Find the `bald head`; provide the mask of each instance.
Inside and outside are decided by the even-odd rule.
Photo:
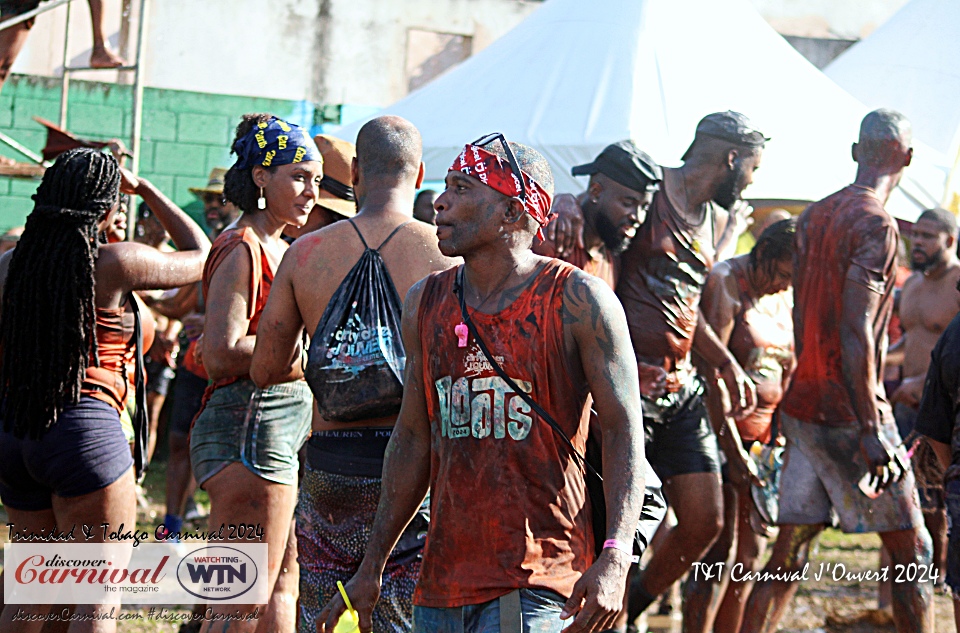
[[[909,150],[912,142],[912,130],[909,121],[901,113],[888,109],[878,109],[867,114],[862,121],[859,134],[857,154],[855,158],[859,164],[869,166],[883,166],[898,155]]]
[[[356,144],[357,162],[360,175],[366,180],[384,180],[403,181],[417,178],[422,157],[422,141],[420,133],[412,123],[398,116],[382,116],[373,119],[364,125],[358,133]]]

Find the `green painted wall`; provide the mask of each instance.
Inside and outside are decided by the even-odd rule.
[[[248,112],[268,112],[313,129],[336,109],[315,107],[312,103],[262,98],[209,94],[183,91],[145,88],[140,173],[198,219],[202,208],[187,188],[205,185],[211,167],[231,165],[229,146],[240,116]],[[56,123],[59,117],[60,81],[56,79],[14,74],[5,84],[0,95],[0,130],[39,154],[46,140],[46,130],[31,117],[37,116]],[[67,129],[80,137],[96,140],[119,138],[129,146],[132,106],[132,87],[114,84],[74,81],[70,87]],[[39,181],[35,179],[0,177],[0,232],[23,223],[33,204],[31,197]],[[29,160],[5,144],[0,143],[0,154],[22,161]]]

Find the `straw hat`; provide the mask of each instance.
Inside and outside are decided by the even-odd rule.
[[[207,194],[222,195],[224,186],[225,175],[229,169],[216,167],[211,170],[206,187],[200,188],[189,188],[190,192],[201,198]]]
[[[313,138],[323,157],[323,165],[324,181],[321,186],[317,204],[348,218],[356,215],[357,209],[355,199],[345,199],[345,196],[353,197],[351,168],[352,162],[356,155],[356,150],[354,144],[332,136],[320,134]],[[331,189],[338,193],[333,193]]]

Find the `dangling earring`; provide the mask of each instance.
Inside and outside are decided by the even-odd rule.
[[[264,196],[263,187],[260,187],[260,195],[257,201],[258,209],[262,210],[267,207],[267,202]]]

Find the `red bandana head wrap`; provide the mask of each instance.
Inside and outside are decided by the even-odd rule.
[[[551,197],[533,178],[521,170],[517,169],[523,179],[523,187],[509,162],[475,144],[467,144],[462,152],[455,160],[449,171],[457,171],[473,177],[497,191],[511,198],[515,198],[523,202],[525,211],[531,215],[541,227],[537,233],[538,238],[543,239],[542,229],[556,216],[550,212],[551,204]]]

